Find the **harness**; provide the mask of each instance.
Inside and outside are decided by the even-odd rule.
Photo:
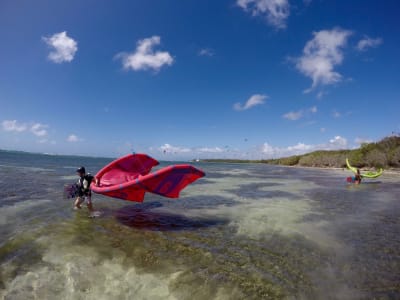
[[[90,174],[89,173],[85,175],[84,176],[79,178],[78,183],[79,188],[81,193],[84,195],[90,195],[90,185],[94,178],[95,177]]]

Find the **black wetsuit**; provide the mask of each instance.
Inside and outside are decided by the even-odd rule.
[[[87,196],[91,196],[91,192],[90,185],[92,181],[94,178],[95,177],[90,174],[86,174],[86,175],[80,177],[78,181],[79,190],[78,193],[79,197]]]

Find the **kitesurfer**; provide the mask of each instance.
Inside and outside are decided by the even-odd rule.
[[[357,167],[357,172],[355,173],[354,182],[356,184],[360,184],[362,179],[362,177],[360,173],[360,169],[358,168]]]
[[[81,209],[81,205],[85,200],[86,198],[86,203],[89,210],[93,212],[93,206],[91,196],[91,191],[90,186],[92,181],[95,180],[95,181],[97,185],[97,180],[94,176],[90,174],[86,174],[86,172],[85,167],[79,167],[76,171],[79,178],[77,184],[79,189],[78,190],[78,196],[75,201],[74,206],[75,209]]]

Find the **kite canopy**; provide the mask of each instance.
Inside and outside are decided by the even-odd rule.
[[[142,202],[146,191],[170,198],[178,198],[180,191],[189,184],[206,175],[204,172],[188,164],[172,165],[150,173],[152,167],[158,165],[158,161],[144,154],[130,154],[114,161],[107,165],[96,174],[98,184],[92,183],[91,188],[93,192],[99,193],[108,196],[130,201]]]
[[[369,171],[362,174],[360,175],[364,178],[376,178],[383,174],[383,170],[381,167],[377,172],[373,172]],[[351,166],[348,158],[346,158],[346,164],[349,169],[355,173],[357,173],[357,168]]]

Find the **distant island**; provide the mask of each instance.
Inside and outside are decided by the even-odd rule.
[[[205,159],[199,161],[208,162],[243,163],[263,163],[277,165],[291,166],[314,167],[346,168],[346,158],[348,158],[353,166],[361,168],[400,168],[400,136],[391,136],[385,138],[378,142],[374,143],[364,143],[359,148],[351,150],[337,150],[333,151],[327,150],[321,150],[299,155],[275,159],[259,160],[218,159]]]

